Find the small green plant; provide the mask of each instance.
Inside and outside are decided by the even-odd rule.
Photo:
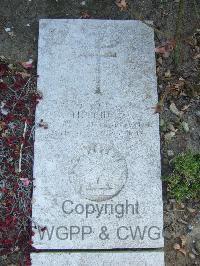
[[[200,199],[200,154],[192,154],[191,152],[187,152],[189,153],[179,155],[173,159],[173,163],[174,169],[172,174],[167,177],[164,177],[164,180],[167,181],[168,185],[168,189],[170,196],[174,198],[178,201],[182,201],[188,199]]]

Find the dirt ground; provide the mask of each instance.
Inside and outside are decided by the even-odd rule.
[[[130,19],[153,20],[155,29],[155,42],[157,47],[167,40],[174,39],[178,40],[180,46],[179,59],[177,63],[172,53],[169,57],[165,58],[158,54],[157,59],[158,89],[159,95],[161,98],[169,84],[177,84],[180,78],[185,80],[187,85],[181,94],[171,93],[166,97],[160,119],[162,125],[161,130],[161,136],[162,174],[165,175],[171,172],[170,161],[175,155],[188,150],[200,152],[200,117],[199,84],[199,60],[195,57],[199,52],[198,48],[200,40],[199,14],[200,6],[200,2],[195,0],[185,0],[180,13],[180,0],[146,0],[142,1],[138,0],[126,1],[128,4],[128,8],[122,12],[113,0],[101,0],[97,1],[91,0],[82,1],[56,0],[0,0],[0,56],[4,56],[10,58],[15,61],[26,61],[31,58],[35,61],[37,60],[38,21],[42,18],[76,18],[85,17],[103,19]],[[169,199],[165,184],[163,184],[164,214],[165,232],[165,260],[167,266],[175,265],[179,266],[186,265],[200,265],[200,224],[199,201],[188,201],[178,205],[173,199]],[[176,115],[171,112],[169,106],[172,101],[179,110],[185,108],[183,120],[187,123],[188,129],[181,129]],[[12,256],[7,258],[4,256],[0,261],[0,265],[16,265],[16,256]],[[174,249],[174,244],[180,244],[183,248],[182,252]],[[166,140],[166,134],[172,132],[176,132],[172,138]],[[195,38],[195,45],[193,42]]]

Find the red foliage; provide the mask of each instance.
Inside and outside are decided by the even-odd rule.
[[[25,265],[27,266],[31,266],[31,260],[30,255],[28,252],[25,256]],[[21,266],[21,265],[20,264],[20,266]]]
[[[3,82],[0,82],[0,90],[7,90],[8,88],[7,84]]]
[[[8,70],[8,66],[6,64],[2,63],[0,63],[0,77],[6,75]]]
[[[13,85],[13,88],[17,90],[22,89],[22,87],[26,84],[26,80],[24,80],[20,74],[16,74],[18,75],[15,75],[15,81]]]
[[[0,171],[3,171],[3,180],[5,183],[5,187],[0,187],[0,191],[3,195],[0,211],[0,242],[1,248],[0,255],[11,253],[17,249],[22,251],[29,252],[31,248],[31,237],[32,233],[31,226],[31,220],[27,217],[31,217],[31,204],[32,166],[30,160],[23,160],[21,172],[20,173],[16,167],[19,160],[20,147],[23,145],[23,157],[29,156],[33,154],[33,150],[32,129],[34,125],[34,115],[36,105],[41,98],[38,93],[34,90],[36,86],[36,77],[31,77],[32,79],[31,89],[27,89],[27,78],[19,74],[13,74],[12,77],[10,72],[8,80],[6,77],[9,70],[8,65],[4,63],[0,63],[0,78],[3,77],[4,81],[0,83],[0,93],[2,90],[5,92],[0,94],[0,102],[4,101],[5,103],[4,107],[8,110],[8,114],[4,115],[0,113],[0,128],[1,126],[0,137],[2,142],[5,155],[2,159],[2,163],[0,166]],[[27,252],[25,266],[31,265],[30,261],[30,257]],[[25,138],[23,137],[24,123],[27,122],[27,128]],[[27,182],[21,182],[25,180]]]

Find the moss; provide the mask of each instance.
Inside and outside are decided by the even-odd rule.
[[[164,180],[167,181],[168,187],[169,195],[174,198],[178,201],[182,201],[188,199],[200,199],[200,154],[192,154],[191,152],[187,152],[189,153],[178,155],[173,161],[173,163],[174,169],[171,175],[164,177]]]

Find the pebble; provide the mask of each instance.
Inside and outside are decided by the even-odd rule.
[[[163,61],[162,57],[159,57],[158,60],[157,60],[160,65],[162,65]]]
[[[200,116],[200,111],[197,111],[196,114],[199,118]]]
[[[9,111],[9,110],[5,108],[1,108],[1,114],[6,115],[4,116],[8,115]]]
[[[178,116],[180,116],[180,112],[177,108],[175,104],[176,103],[171,102],[173,103],[171,103],[169,108],[172,113]]]
[[[174,154],[173,150],[167,150],[167,154],[169,157],[173,157],[174,155]]]
[[[183,210],[185,208],[185,204],[181,203],[180,202],[180,206]]]
[[[174,199],[169,199],[170,203],[176,203],[176,200]]]
[[[171,73],[169,69],[165,72],[165,76],[166,78],[170,78],[171,77]]]
[[[7,32],[10,32],[11,30],[11,28],[5,28],[6,33]]]
[[[188,223],[180,218],[179,220],[178,218],[178,222],[179,222],[183,224],[187,225]],[[188,227],[190,226],[189,224]],[[188,230],[189,230],[189,229],[188,228]]]
[[[199,254],[193,247],[192,249],[192,253],[198,256]]]
[[[165,123],[164,119],[160,119],[160,127],[162,127],[166,124]]]
[[[188,133],[190,130],[187,122],[183,121],[182,124],[183,130],[186,132],[184,133]]]
[[[168,124],[168,129],[171,131],[176,132],[176,130],[173,124],[171,123]]]
[[[175,243],[173,247],[175,250],[180,250],[181,247],[180,246],[178,243]]]
[[[187,228],[188,232],[191,232],[193,230],[193,226],[190,224],[188,224]]]
[[[170,141],[175,135],[175,132],[171,131],[172,132],[166,133],[164,137],[166,141]]]
[[[166,132],[167,128],[165,121],[162,119],[160,121],[160,129],[162,132]]]
[[[197,212],[196,211],[196,209],[187,207],[188,212],[193,213]]]
[[[3,106],[7,105],[6,104],[3,100],[0,105],[0,111],[3,115],[7,115],[9,112],[9,110]]]
[[[196,240],[195,244],[195,248],[198,253],[200,254],[200,239],[198,240]]]
[[[189,257],[193,260],[197,257],[192,253],[189,253]]]

